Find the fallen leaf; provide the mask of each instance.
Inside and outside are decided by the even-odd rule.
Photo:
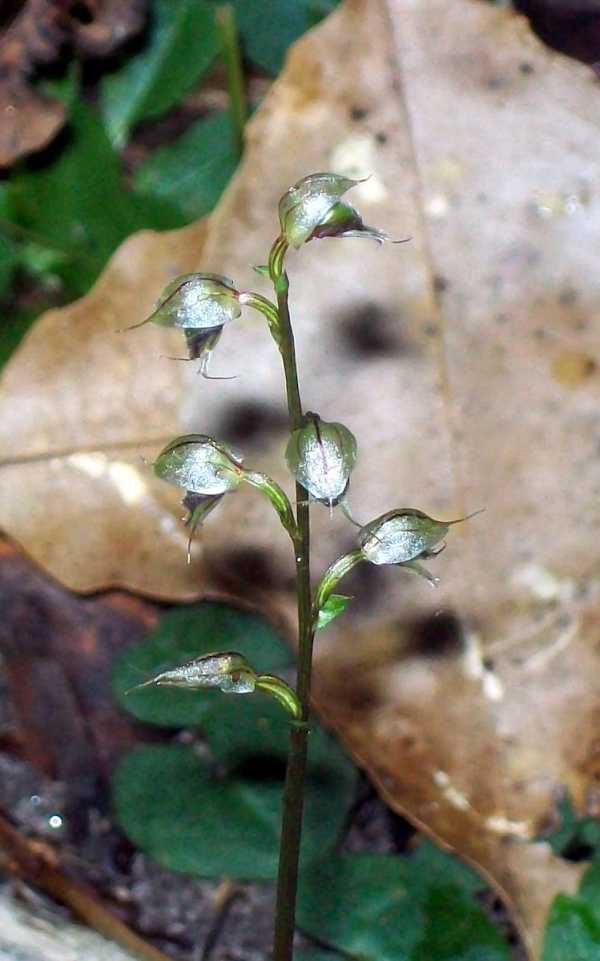
[[[0,82],[0,110],[3,120],[0,138],[0,167],[8,167],[20,158],[41,149],[49,143],[62,127],[65,121],[65,107],[59,101],[36,92],[19,76]]]
[[[140,31],[145,21],[147,0],[85,0],[70,7],[59,0],[26,0],[3,32],[0,49],[0,113],[2,120],[0,131],[0,167],[9,167],[17,160],[41,149],[52,141],[67,119],[65,107],[59,100],[42,94],[30,84],[37,68],[55,63],[68,45],[74,46],[79,52],[96,57],[112,53],[128,39]]]
[[[104,57],[117,51],[129,40],[140,32],[146,24],[148,8],[148,0],[84,0],[79,6],[78,16],[71,10],[70,21],[74,44],[77,50],[87,56]]]
[[[182,351],[181,338],[156,327],[116,334],[115,329],[142,319],[168,279],[192,269],[223,271],[241,286],[261,286],[249,265],[262,262],[277,229],[276,202],[287,186],[312,169],[372,175],[353,196],[366,221],[412,243],[380,249],[350,240],[312,244],[289,262],[305,406],[347,424],[358,438],[360,455],[349,495],[354,512],[363,521],[393,506],[417,506],[435,517],[455,517],[482,506],[485,514],[451,531],[449,549],[435,564],[444,586],[435,594],[409,574],[363,567],[342,588],[357,599],[319,639],[315,700],[393,806],[482,869],[511,904],[532,956],[538,958],[544,919],[556,891],[575,892],[582,866],[562,860],[536,838],[554,822],[556,797],[568,789],[580,814],[598,814],[598,554],[598,374],[586,361],[586,376],[564,383],[565,355],[598,359],[598,337],[589,321],[598,310],[595,256],[599,238],[596,87],[593,72],[543,48],[520,16],[474,0],[378,3],[354,0],[292,50],[284,73],[249,127],[246,160],[209,223],[174,233],[128,239],[90,295],[71,308],[47,314],[23,344],[0,382],[0,428],[4,495],[0,521],[35,559],[70,586],[85,591],[114,583],[163,597],[189,598],[214,585],[274,603],[289,598],[293,569],[285,537],[257,494],[236,493],[211,514],[188,568],[176,492],[154,481],[139,456],[153,457],[167,439],[181,431],[213,432],[246,450],[246,463],[271,472],[284,485],[281,378],[276,353],[261,322],[249,316],[228,327],[215,355],[215,372],[239,378],[220,385],[203,383],[190,365],[160,359]],[[348,523],[314,507],[315,573],[353,542]]]

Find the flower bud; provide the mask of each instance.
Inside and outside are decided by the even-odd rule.
[[[180,276],[167,285],[157,303],[154,311],[146,321],[162,326],[182,328],[187,331],[220,328],[226,323],[239,317],[241,313],[241,307],[239,303],[239,293],[228,278],[207,273],[192,273]]]
[[[162,672],[136,686],[132,690],[153,686],[168,686],[186,688],[192,690],[207,688],[218,688],[222,693],[249,694],[260,691],[272,697],[297,721],[301,716],[301,707],[296,692],[282,679],[273,675],[258,675],[243,655],[234,651],[209,654],[194,658],[174,668]]]
[[[177,438],[165,447],[154,463],[154,472],[159,478],[176,485],[191,493],[210,495],[223,494],[234,490],[239,486],[244,474],[241,455],[219,442],[208,436],[199,434],[189,434]]]
[[[341,198],[347,191],[361,182],[332,173],[318,173],[307,176],[288,189],[279,204],[279,215],[282,235],[291,247],[297,248],[314,238],[332,236],[369,236],[381,242],[388,239],[386,234],[365,225],[357,211],[349,204],[341,202]]]
[[[364,526],[359,533],[359,541],[364,557],[373,564],[402,564],[437,553],[442,549],[444,545],[435,552],[433,550],[447,534],[450,523],[435,520],[417,509],[398,509],[389,511]]]
[[[287,446],[285,455],[291,473],[315,500],[333,506],[343,497],[348,487],[350,474],[355,464],[357,453],[356,437],[341,423],[323,421],[318,415],[310,412],[305,415],[306,422],[304,426],[294,431]]]
[[[197,689],[215,687],[226,693],[251,694],[256,688],[256,674],[243,655],[236,652],[218,652],[192,659],[172,669],[164,671],[139,685],[135,689],[151,686],[170,686]]]

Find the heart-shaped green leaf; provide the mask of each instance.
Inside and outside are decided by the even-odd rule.
[[[134,751],[120,765],[114,780],[114,802],[118,820],[131,840],[160,863],[173,870],[205,877],[227,876],[246,879],[273,880],[277,872],[284,766],[279,758],[259,755],[258,751],[247,756],[243,765],[225,775],[188,747],[147,747]],[[350,764],[340,778],[340,764],[326,768],[318,758],[314,761],[310,757],[307,782],[302,857],[306,864],[329,853],[338,837],[353,790],[354,778]]]
[[[302,878],[298,917],[299,925],[309,933],[363,961],[507,961],[510,953],[499,934],[475,899],[473,894],[484,885],[475,874],[455,859],[427,844],[422,844],[416,857],[367,854],[335,856],[309,869]]]

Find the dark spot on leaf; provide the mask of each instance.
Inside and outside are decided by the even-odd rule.
[[[519,66],[519,70],[522,74],[527,75],[532,74],[536,71],[533,65],[527,62],[522,62]]]
[[[266,435],[276,433],[284,429],[287,425],[287,418],[283,410],[269,405],[251,400],[237,402],[227,407],[215,434],[234,444],[247,444],[258,440],[262,441]]]
[[[78,21],[82,24],[89,24],[93,22],[93,15],[88,5],[83,2],[74,2],[69,9],[69,14],[73,19]]]
[[[356,306],[342,316],[339,322],[340,341],[346,352],[364,357],[374,357],[400,353],[407,350],[408,346],[402,335],[399,316],[382,308],[378,303],[367,301]]]
[[[343,844],[343,850],[354,852],[366,851],[384,853],[407,852],[416,834],[416,829],[400,815],[390,809],[382,800],[364,774],[360,775],[356,800],[348,814],[348,828]]]
[[[346,616],[351,616],[352,611],[362,610],[366,611],[378,605],[386,588],[386,575],[374,565],[363,563],[357,566],[343,581],[343,592],[353,598]]]
[[[294,589],[294,575],[291,568],[289,572],[274,564],[270,556],[256,547],[247,546],[218,554],[212,558],[211,566],[213,575],[222,589],[243,595],[250,593],[254,594],[258,590],[265,591]]]
[[[566,287],[560,292],[559,299],[559,303],[563,305],[570,305],[574,304],[577,300],[577,292],[574,288]]]
[[[255,756],[247,756],[241,762],[235,766],[233,773],[238,777],[244,780],[260,782],[281,782],[284,780],[286,767],[284,759],[267,755],[257,755]]]
[[[529,18],[533,29],[543,41],[551,47],[593,65],[598,60],[598,46],[600,39],[600,19],[596,5],[588,0],[552,0],[517,0],[515,7]]]
[[[377,142],[378,143],[382,145],[386,144],[388,140],[388,135],[384,132],[381,131],[376,133],[375,138]]]
[[[343,685],[343,696],[345,708],[349,715],[368,714],[378,706],[379,700],[374,685],[353,678],[351,685],[346,682]]]
[[[422,655],[428,657],[446,657],[459,654],[463,649],[464,637],[461,623],[457,616],[450,610],[444,610],[424,618],[414,624],[411,632],[413,649]]]
[[[433,286],[435,294],[440,294],[444,292],[448,289],[449,285],[449,281],[443,275],[436,274],[433,279]]]
[[[353,121],[359,121],[365,119],[368,115],[368,110],[365,108],[357,106],[353,106],[350,111],[350,116]]]

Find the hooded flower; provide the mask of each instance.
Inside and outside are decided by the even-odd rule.
[[[392,564],[401,564],[432,555],[434,548],[441,542],[448,532],[450,522],[436,521],[418,509],[399,509],[389,511],[364,526],[359,533],[359,541],[364,557],[375,565]]]
[[[299,181],[284,194],[279,203],[279,215],[282,235],[291,247],[297,248],[314,238],[337,236],[355,237],[366,236],[381,242],[388,239],[385,233],[364,224],[360,215],[353,206],[340,199],[347,191],[361,182],[332,173],[316,173],[308,176]]]
[[[175,439],[163,449],[154,463],[154,472],[159,478],[182,488],[188,493],[204,495],[220,495],[236,490],[243,478],[244,472],[241,455],[207,435],[189,434]]]
[[[193,331],[220,328],[226,323],[241,316],[241,307],[239,301],[239,293],[227,277],[207,273],[192,273],[180,276],[167,285],[157,303],[154,311],[143,323],[150,322],[161,326],[182,328],[186,331]]]
[[[151,323],[161,326],[182,329],[185,335],[190,360],[200,359],[200,371],[206,378],[210,356],[218,341],[225,324],[241,315],[240,293],[227,277],[207,273],[191,273],[180,276],[167,285],[157,302],[152,314],[132,329]]]
[[[315,500],[333,506],[343,498],[348,487],[350,474],[355,464],[357,453],[357,446],[355,436],[341,423],[323,421],[317,414],[307,412],[305,425],[293,432],[286,448],[286,459],[290,470],[295,478]]]

